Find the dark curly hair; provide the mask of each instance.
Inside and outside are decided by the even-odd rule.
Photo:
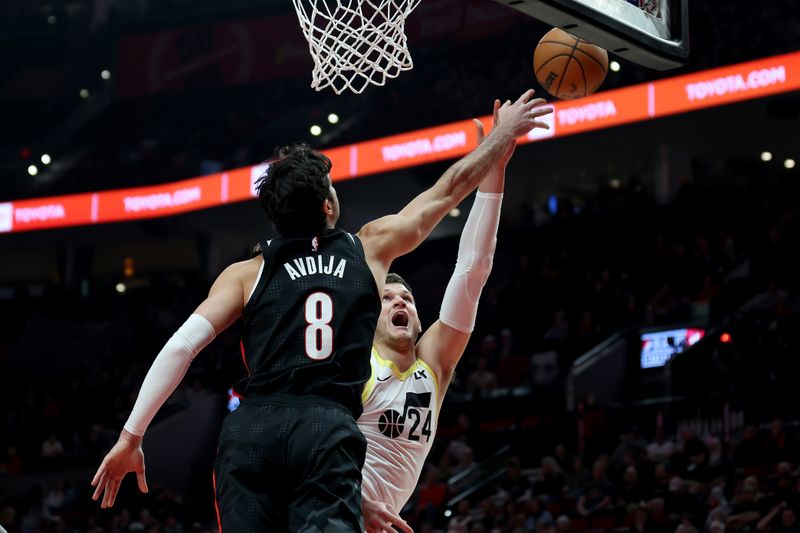
[[[285,237],[318,235],[325,229],[326,217],[322,207],[324,200],[330,198],[330,186],[329,173],[332,165],[328,157],[304,144],[297,144],[277,148],[269,162],[269,167],[256,183],[259,201],[267,216],[274,224],[279,233]]]
[[[407,289],[409,293],[414,294],[410,286],[400,275],[393,272],[389,272],[386,276],[385,283],[388,284],[401,284]]]

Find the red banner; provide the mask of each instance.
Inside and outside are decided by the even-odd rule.
[[[800,54],[794,53],[711,70],[663,80],[653,84],[655,89],[655,111],[658,116],[695,110],[703,108],[752,99],[800,88]]]
[[[88,193],[73,195],[23,200],[0,204],[0,232],[20,231],[89,224],[92,220],[94,194]]]
[[[221,204],[221,174],[215,175],[168,184],[130,189],[115,190],[99,193],[98,221],[106,222],[158,217],[207,208]]]
[[[600,93],[579,100],[554,102],[554,114],[542,117],[550,126],[549,130],[537,129],[518,141],[522,143],[601,129],[627,123],[800,89],[800,52],[721,68]],[[266,169],[264,165],[229,170],[219,174],[155,186],[0,203],[0,233],[166,216],[254,198],[256,194],[256,182]],[[454,158],[467,153],[475,147],[477,138],[475,127],[471,119],[444,125],[325,150],[332,161],[331,179],[338,181]],[[480,117],[489,132],[491,116]]]

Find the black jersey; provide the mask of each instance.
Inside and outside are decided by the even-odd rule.
[[[235,388],[243,395],[281,393],[322,396],[342,404],[357,417],[361,414],[361,392],[370,375],[370,350],[381,305],[374,278],[366,262],[362,245],[358,238],[341,230],[329,229],[319,238],[283,238],[261,242],[264,265],[263,271],[245,308],[242,346],[243,356],[249,376]]]

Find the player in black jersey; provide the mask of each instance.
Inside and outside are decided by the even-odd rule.
[[[230,531],[353,532],[363,530],[360,483],[366,443],[355,422],[361,411],[360,394],[370,374],[370,351],[386,275],[393,260],[417,247],[450,210],[463,200],[513,147],[516,138],[536,126],[546,127],[536,119],[549,111],[530,89],[514,102],[507,101],[499,110],[499,123],[477,148],[450,167],[438,181],[397,213],[369,222],[355,236],[334,228],[339,216],[339,202],[329,179],[330,160],[304,145],[280,149],[259,184],[259,200],[281,237],[262,243],[262,255],[227,267],[212,285],[209,295],[159,353],[143,383],[134,408],[116,444],[104,459],[93,480],[95,501],[102,495],[102,508],[112,506],[124,474],[135,471],[141,490],[147,492],[141,437],[155,414],[181,380],[195,355],[217,335],[240,317],[244,322],[243,346],[248,377],[236,388],[244,397],[239,408],[226,418],[220,435],[215,482],[220,528]]]

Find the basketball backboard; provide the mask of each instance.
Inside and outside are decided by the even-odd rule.
[[[688,0],[495,0],[527,15],[564,30],[604,48],[608,51],[637,64],[660,70],[666,70],[683,65],[688,58],[689,47],[688,38]]]

